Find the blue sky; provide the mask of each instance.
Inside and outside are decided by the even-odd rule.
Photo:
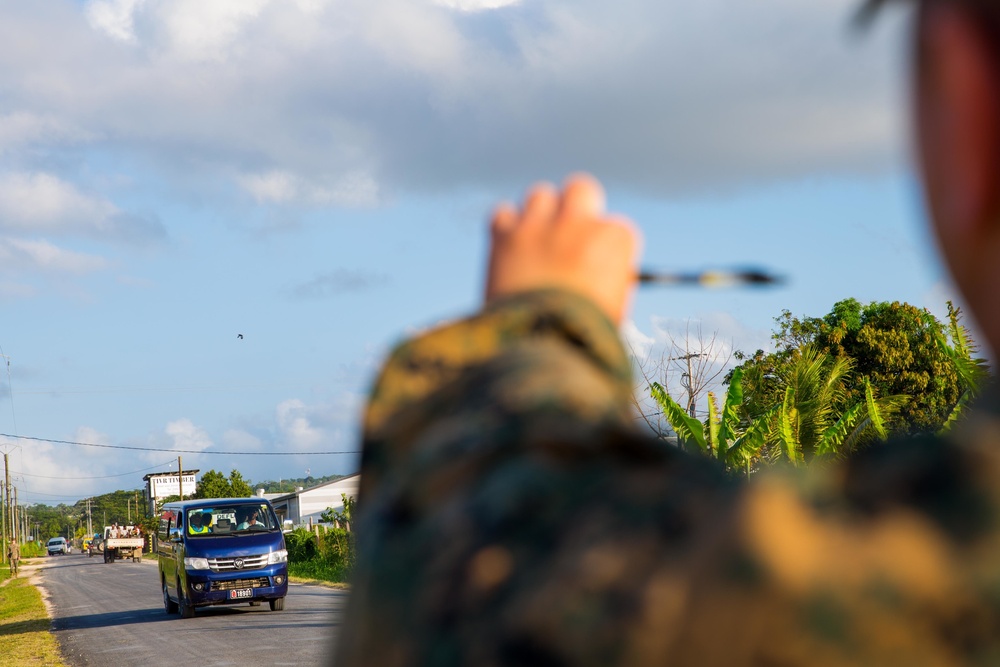
[[[0,0],[0,344],[11,365],[0,377],[0,433],[171,451],[110,450],[0,437],[24,500],[54,503],[139,485],[144,472],[166,469],[182,449],[186,468],[239,470],[253,480],[353,472],[357,454],[317,455],[305,452],[357,450],[357,420],[367,387],[389,347],[406,334],[476,309],[482,286],[486,217],[495,201],[517,198],[530,183],[586,169],[606,182],[610,206],[634,219],[645,235],[645,265],[667,270],[754,264],[769,267],[791,279],[785,288],[759,291],[643,290],[623,331],[637,352],[655,355],[693,326],[717,335],[722,352],[766,346],[772,319],[783,310],[820,316],[841,298],[907,301],[941,314],[951,291],[925,230],[919,192],[907,164],[903,56],[904,15],[889,15],[865,36],[849,30],[852,0],[731,2],[497,0]],[[207,453],[229,451],[285,453],[280,458]]]

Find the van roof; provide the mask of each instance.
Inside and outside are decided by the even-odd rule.
[[[233,498],[216,498],[189,500],[172,502],[164,504],[162,509],[180,509],[182,510],[214,507],[221,504],[229,504],[227,505],[242,504],[251,505],[270,504],[266,499],[256,496],[251,497]]]

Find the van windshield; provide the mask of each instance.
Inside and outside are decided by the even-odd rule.
[[[187,533],[193,536],[213,536],[235,534],[243,534],[277,529],[276,522],[267,504],[247,504],[221,505],[209,508],[190,509],[187,513]]]

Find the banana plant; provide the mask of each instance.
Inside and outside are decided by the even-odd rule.
[[[949,415],[938,431],[940,435],[950,430],[965,412],[968,406],[979,394],[989,379],[990,371],[986,360],[972,357],[978,350],[967,329],[960,324],[961,310],[948,301],[947,303],[949,314],[948,337],[941,333],[937,337],[938,345],[952,362],[964,390]]]
[[[702,453],[720,461],[726,468],[750,470],[764,443],[764,432],[760,425],[745,427],[741,424],[738,409],[743,400],[741,380],[743,371],[737,368],[731,378],[721,411],[714,392],[708,392],[708,417],[704,422],[692,417],[673,399],[659,383],[653,382],[650,387],[650,393],[676,434],[681,445],[690,451]]]

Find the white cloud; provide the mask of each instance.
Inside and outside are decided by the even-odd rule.
[[[65,121],[51,114],[39,114],[22,111],[0,115],[0,155],[17,148],[39,144],[63,143],[71,145],[94,138],[79,129],[66,125]]]
[[[170,448],[174,449],[195,450],[201,451],[210,448],[213,444],[212,440],[206,431],[194,424],[190,419],[183,418],[168,423],[164,430],[171,442]],[[162,453],[157,453],[153,458],[162,458]]]
[[[86,443],[104,445],[109,445],[113,444],[110,436],[92,427],[86,426],[81,426],[76,429],[71,439],[72,441]],[[101,448],[87,447],[80,447],[78,453],[88,458],[98,458],[107,456],[107,450]]]
[[[63,249],[43,240],[26,240],[0,237],[0,272],[16,272],[28,270],[77,274],[84,274],[104,269],[109,265],[104,258]]]
[[[473,12],[496,9],[520,4],[520,0],[433,0],[435,4],[445,7],[462,11]]]
[[[0,82],[9,114],[68,129],[48,137],[26,126],[32,149],[8,149],[10,163],[32,163],[41,151],[60,155],[84,135],[93,149],[132,156],[174,178],[175,187],[206,187],[244,173],[245,186],[262,202],[332,206],[374,201],[397,189],[427,191],[473,186],[505,189],[535,177],[590,169],[614,186],[659,194],[738,186],[810,173],[881,169],[899,159],[902,135],[894,105],[901,97],[901,83],[889,51],[899,30],[891,20],[860,41],[846,34],[855,0],[800,3],[772,0],[743,5],[727,1],[580,0],[571,8],[555,0],[510,3],[499,0],[379,0],[298,0],[96,0],[85,5],[89,26],[62,11],[53,16],[29,2],[12,9],[0,29]],[[471,11],[505,5],[505,11]],[[124,52],[115,41],[134,44]]]
[[[624,327],[625,338],[634,348],[636,368],[637,394],[647,415],[656,412],[647,394],[647,382],[656,381],[663,385],[674,399],[683,402],[687,394],[682,375],[690,371],[685,355],[702,355],[691,358],[690,373],[706,382],[696,397],[697,410],[704,410],[704,395],[709,391],[723,391],[722,379],[727,371],[738,362],[732,356],[735,349],[750,353],[758,349],[770,350],[770,332],[748,327],[728,313],[713,312],[686,319],[659,317],[651,317],[651,331],[645,334],[634,322]]]
[[[166,231],[158,220],[127,213],[106,199],[81,192],[77,186],[54,175],[42,172],[22,173],[0,173],[0,232],[60,235],[66,234],[81,235],[104,240],[138,242],[162,238]]]
[[[134,13],[146,0],[91,0],[86,4],[85,12],[88,23],[96,30],[104,33],[113,39],[128,43],[134,43],[136,39],[134,28]]]
[[[287,171],[273,170],[268,172],[240,175],[236,182],[259,203],[299,203],[322,206],[336,205],[349,206],[372,206],[378,202],[378,185],[369,174],[362,172],[349,173],[329,183],[324,183],[302,178]]]
[[[656,338],[645,334],[638,328],[634,320],[629,319],[623,324],[620,332],[629,349],[636,359],[644,359],[648,356],[656,342]]]
[[[7,173],[0,176],[0,229],[14,229],[38,231],[42,229],[57,229],[68,224],[98,226],[118,210],[109,202],[84,195],[74,186],[52,175],[44,173]]]
[[[325,436],[322,430],[313,425],[312,418],[315,414],[315,409],[308,408],[300,399],[289,399],[278,405],[276,411],[277,422],[280,434],[291,450],[316,448],[323,444]]]
[[[271,0],[213,0],[209,3],[202,0],[171,0],[167,2],[155,2],[151,5],[157,24],[164,26],[171,55],[187,61],[202,62],[222,62],[229,58],[233,47],[241,44],[244,29],[259,16]]]

